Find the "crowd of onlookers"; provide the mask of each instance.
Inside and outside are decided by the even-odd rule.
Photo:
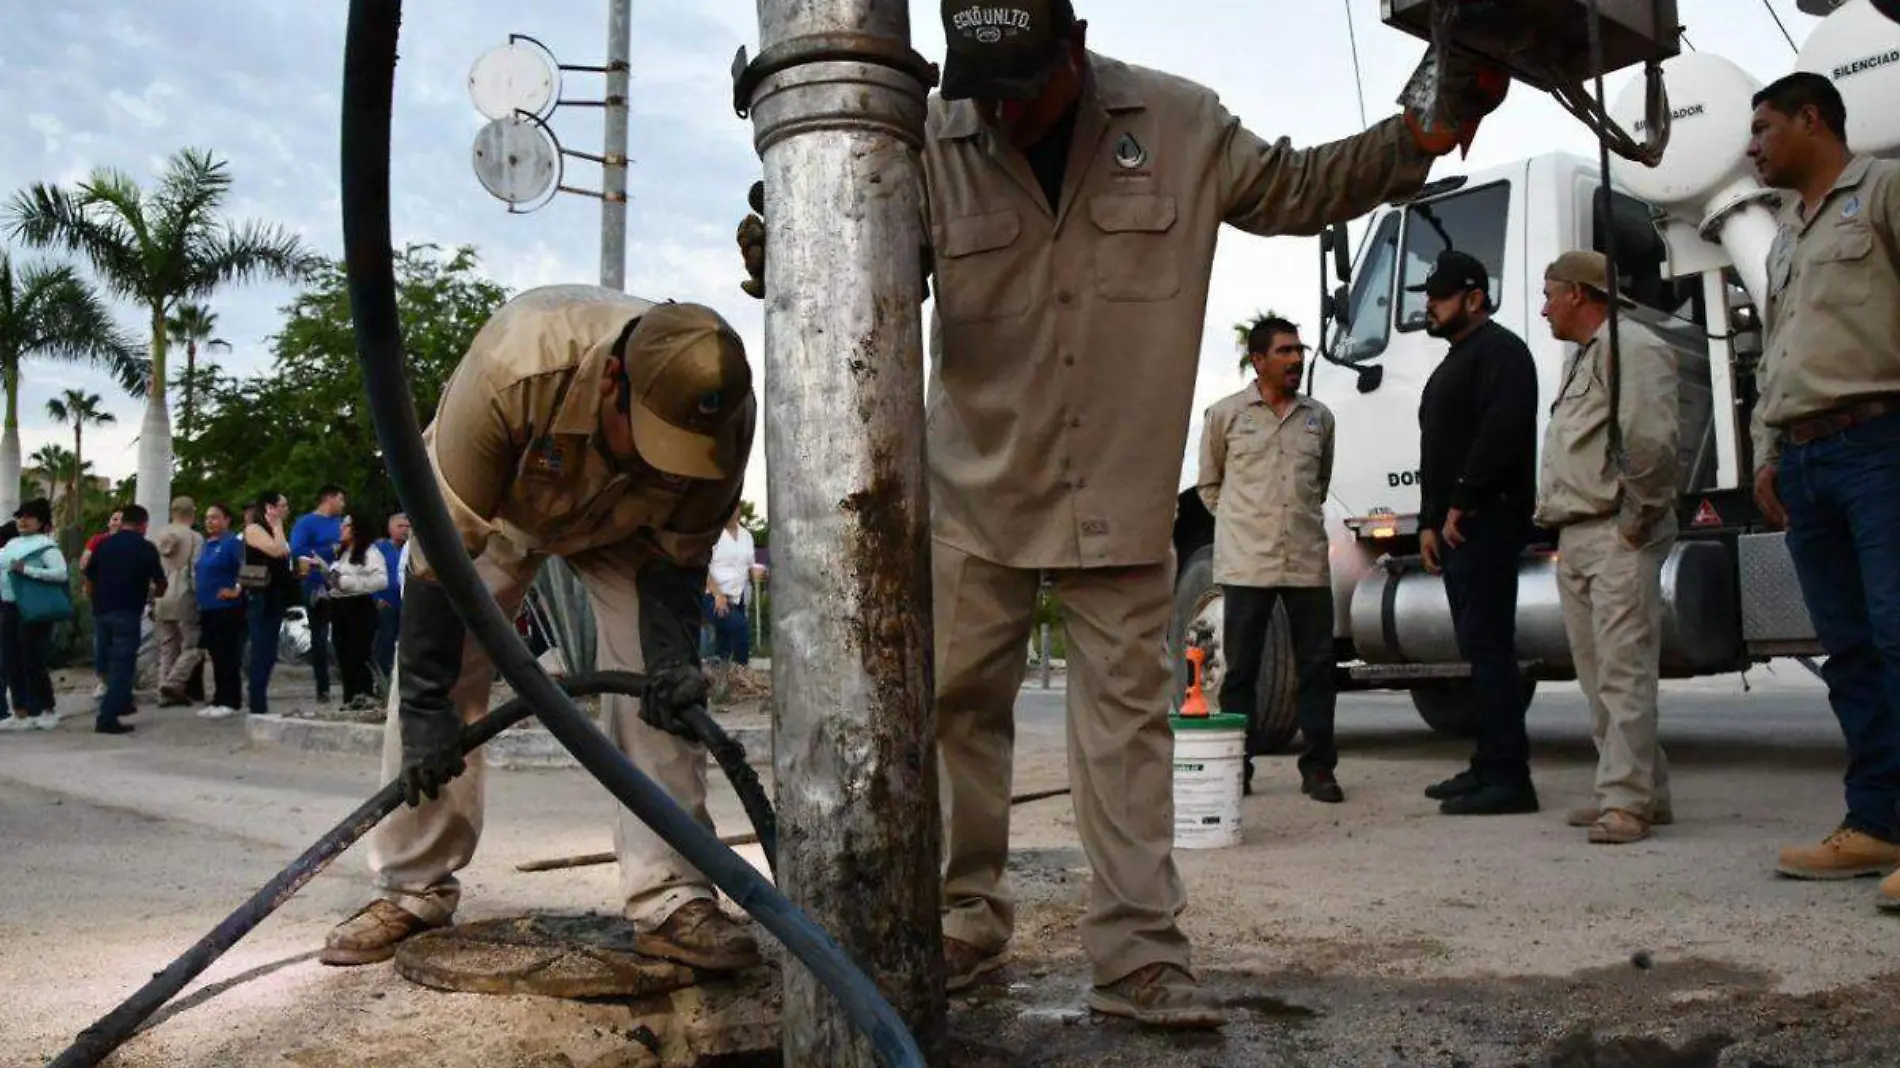
[[[155,686],[160,707],[198,706],[197,715],[210,719],[270,712],[269,689],[292,611],[303,613],[318,704],[331,703],[333,666],[344,709],[379,708],[393,674],[401,606],[400,556],[410,534],[409,520],[398,511],[379,524],[362,512],[348,512],[345,490],[325,485],[310,511],[291,522],[291,501],[280,492],[265,492],[237,513],[221,502],[200,507],[188,496],[174,498],[165,522],[154,526],[146,509],[133,504],[111,512],[106,529],[89,537],[76,561],[67,562],[54,535],[51,504],[44,498],[27,501],[0,530],[0,732],[53,728],[59,721],[51,673],[56,621],[28,622],[16,605],[14,582],[68,585],[84,591],[90,607],[97,733],[132,733],[141,661],[155,645]],[[751,535],[734,514],[714,551],[705,592],[702,652],[708,659],[744,665],[750,659],[752,582],[765,574]]]
[[[392,674],[402,598],[398,562],[410,528],[399,512],[380,523],[348,509],[343,489],[326,485],[311,511],[290,523],[291,502],[281,492],[264,492],[239,513],[219,502],[200,510],[189,496],[172,500],[167,522],[152,529],[147,510],[134,504],[117,510],[70,567],[52,533],[51,505],[44,499],[28,500],[0,530],[0,732],[51,728],[59,724],[50,669],[56,620],[36,620],[18,604],[31,583],[82,587],[91,606],[97,733],[122,734],[134,730],[124,719],[136,713],[135,684],[148,632],[155,641],[157,689],[160,707],[200,705],[198,715],[212,719],[269,712],[269,689],[288,615],[301,608],[308,625],[309,657],[320,705],[331,702],[333,659],[345,708],[376,708]]]

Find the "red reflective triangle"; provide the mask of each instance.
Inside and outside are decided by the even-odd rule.
[[[1704,498],[1692,520],[1692,526],[1698,527],[1717,526],[1721,525],[1722,520],[1717,511],[1710,500]]]

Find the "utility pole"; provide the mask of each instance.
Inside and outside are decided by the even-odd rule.
[[[764,171],[767,242],[764,367],[769,510],[773,520],[774,764],[780,825],[779,885],[876,980],[933,1064],[943,1064],[945,1018],[940,920],[940,839],[931,656],[929,541],[923,444],[921,147],[927,94],[936,72],[909,48],[908,0],[758,0],[761,53],[755,62],[735,61],[735,108],[751,120]],[[827,992],[802,968],[784,970],[783,1063],[870,1068],[878,1062]]]
[[[626,247],[626,209],[630,33],[630,0],[608,0],[607,61],[603,148],[603,192],[601,208],[600,284],[607,289],[624,290]]]

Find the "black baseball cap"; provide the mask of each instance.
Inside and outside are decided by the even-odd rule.
[[[1001,3],[980,3],[973,0],[943,0],[942,13],[947,49],[939,94],[945,99],[1029,100],[1041,95],[1050,75],[1053,56],[1076,22],[1071,0],[1005,0]]]
[[[1466,291],[1475,290],[1488,294],[1488,271],[1483,262],[1471,255],[1454,249],[1447,249],[1439,254],[1432,270],[1423,283],[1405,288],[1409,292],[1423,292],[1431,299],[1442,300]]]

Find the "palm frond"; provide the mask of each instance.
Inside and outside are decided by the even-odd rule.
[[[318,260],[299,237],[282,227],[256,219],[224,225],[192,251],[192,274],[179,289],[184,295],[201,296],[226,283],[271,280],[294,282],[307,278]]]

